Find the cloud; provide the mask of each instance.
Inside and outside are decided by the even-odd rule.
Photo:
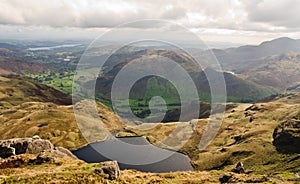
[[[113,1],[105,0],[100,1],[92,0],[87,0],[83,1],[77,0],[54,0],[50,1],[28,0],[25,1],[21,0],[2,0],[0,4],[2,11],[0,11],[0,24],[21,25],[44,25],[56,27],[111,27],[130,21],[141,19],[149,19],[153,18],[156,19],[161,18],[176,19],[185,15],[185,9],[178,7],[174,7],[170,5],[166,4],[163,5],[158,2],[156,4],[139,1],[125,1],[117,0]]]
[[[283,27],[287,29],[293,29],[297,28],[297,30],[300,26],[300,18],[299,14],[300,10],[300,1],[296,0],[276,0],[278,1],[268,0],[261,1],[255,0],[257,1],[250,0],[245,3],[245,8],[248,14],[249,21],[254,22],[264,23],[269,25],[270,26],[279,27]]]
[[[214,30],[218,34],[222,35],[224,30],[230,30],[223,34],[231,33],[236,35],[238,32],[242,32],[260,35],[278,33],[282,34],[300,32],[300,16],[297,15],[300,10],[300,1],[296,0],[279,0],[275,1],[269,0],[229,0],[225,1],[197,0],[163,0],[153,0],[149,1],[145,0],[47,0],[43,1],[37,0],[0,0],[0,25],[11,26],[10,30],[14,30],[13,26],[17,26],[17,29],[23,29],[24,32],[29,31],[24,27],[30,27],[36,31],[45,30],[46,26],[52,33],[57,28],[61,29],[61,32],[72,30],[73,34],[78,33],[82,33],[82,29],[86,30],[111,28],[125,23],[143,19],[162,19],[176,22],[190,29],[197,30],[207,29]],[[131,24],[131,28],[136,29],[140,28],[145,29],[164,27],[164,25],[157,24],[153,25],[140,23],[136,24]]]
[[[237,0],[216,2],[209,0],[205,0],[199,1],[195,0],[177,1],[168,0],[164,1],[154,0],[150,1],[142,0],[111,0],[54,0],[49,1],[29,0],[1,0],[0,5],[2,11],[0,11],[0,24],[19,25],[45,25],[55,27],[113,27],[122,23],[134,21],[140,19],[165,19],[175,21],[183,24],[187,26],[197,26],[199,25],[217,27],[221,24],[232,24],[232,22],[239,22],[240,17],[230,17],[240,14],[240,4]]]

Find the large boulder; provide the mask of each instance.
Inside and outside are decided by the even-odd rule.
[[[109,161],[105,162],[101,162],[101,167],[95,169],[95,173],[99,174],[103,173],[108,174],[110,180],[114,180],[118,178],[120,175],[120,171],[117,161]]]
[[[276,148],[279,152],[286,153],[300,153],[300,145],[299,147],[300,139],[300,119],[295,117],[295,118],[288,120],[278,125],[275,129],[273,133],[273,143]]]

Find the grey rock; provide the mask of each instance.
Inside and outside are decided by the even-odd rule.
[[[120,175],[120,171],[117,161],[108,161],[106,162],[101,162],[101,166],[103,167],[97,168],[95,169],[95,173],[99,174],[104,173],[109,175],[109,179],[112,180],[113,180],[117,179]]]
[[[78,159],[72,152],[65,148],[61,147],[55,147],[54,150],[54,152],[59,153],[62,155],[62,158],[69,157],[73,159]]]
[[[225,174],[219,178],[220,183],[229,183],[231,181],[232,177],[233,176],[229,174]]]
[[[33,154],[37,154],[45,150],[53,150],[54,148],[53,144],[50,141],[41,139],[34,139],[30,144],[29,142],[27,149],[26,148],[26,153]]]
[[[33,138],[17,138],[5,140],[0,140],[0,157],[2,158],[6,158],[10,157],[14,155],[18,155],[27,153],[28,154],[38,154],[42,153],[46,151],[50,152],[52,157],[56,157],[77,159],[77,157],[73,155],[70,151],[66,149],[61,147],[55,148],[51,142],[47,140],[41,139],[41,138],[37,136],[33,136]]]
[[[238,163],[235,168],[231,170],[232,172],[240,174],[245,173],[245,170],[242,162],[238,162]]]

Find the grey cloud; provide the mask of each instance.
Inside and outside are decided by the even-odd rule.
[[[292,29],[299,28],[300,26],[300,18],[299,14],[300,10],[300,1],[296,0],[278,0],[274,1],[275,0],[254,1],[250,0],[246,3],[245,4],[246,10],[248,13],[249,20],[252,22],[257,22],[264,23],[268,24],[272,26],[277,26],[284,27],[288,29]]]
[[[184,8],[176,7],[169,9],[164,8],[169,4],[165,3],[163,4],[155,3],[149,3],[141,1],[112,1],[104,0],[100,1],[88,0],[84,1],[76,0],[56,0],[50,1],[28,0],[25,1],[21,0],[2,0],[0,4],[1,9],[0,14],[0,24],[21,25],[44,25],[56,27],[113,27],[125,22],[132,21],[139,19],[160,19],[158,18],[176,19],[185,15]]]
[[[43,1],[37,0],[1,0],[0,5],[1,9],[0,14],[0,24],[13,25],[25,25],[58,27],[99,28],[108,28],[117,26],[123,23],[130,22],[141,19],[165,19],[177,22],[190,28],[218,28],[240,30],[269,31],[294,31],[299,29],[300,16],[297,15],[300,10],[300,1],[294,0],[279,0],[275,1],[271,0],[249,0],[245,1],[233,0],[229,1],[193,0],[167,0],[163,1],[157,0],[148,1],[144,0],[73,0],[48,0]],[[155,28],[160,25],[133,24],[134,28],[140,27],[141,28]],[[192,14],[196,17],[188,16]],[[275,29],[283,27],[285,29]]]

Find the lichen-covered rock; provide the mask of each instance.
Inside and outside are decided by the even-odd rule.
[[[54,149],[54,147],[52,143],[50,141],[41,139],[33,139],[33,141],[32,142],[28,144],[28,146],[26,150],[26,153],[33,154],[37,154],[45,150],[50,150]]]
[[[109,179],[112,180],[113,180],[117,179],[120,175],[120,171],[117,161],[108,161],[106,162],[101,162],[101,167],[95,169],[95,173],[99,174],[104,173],[109,175]]]

